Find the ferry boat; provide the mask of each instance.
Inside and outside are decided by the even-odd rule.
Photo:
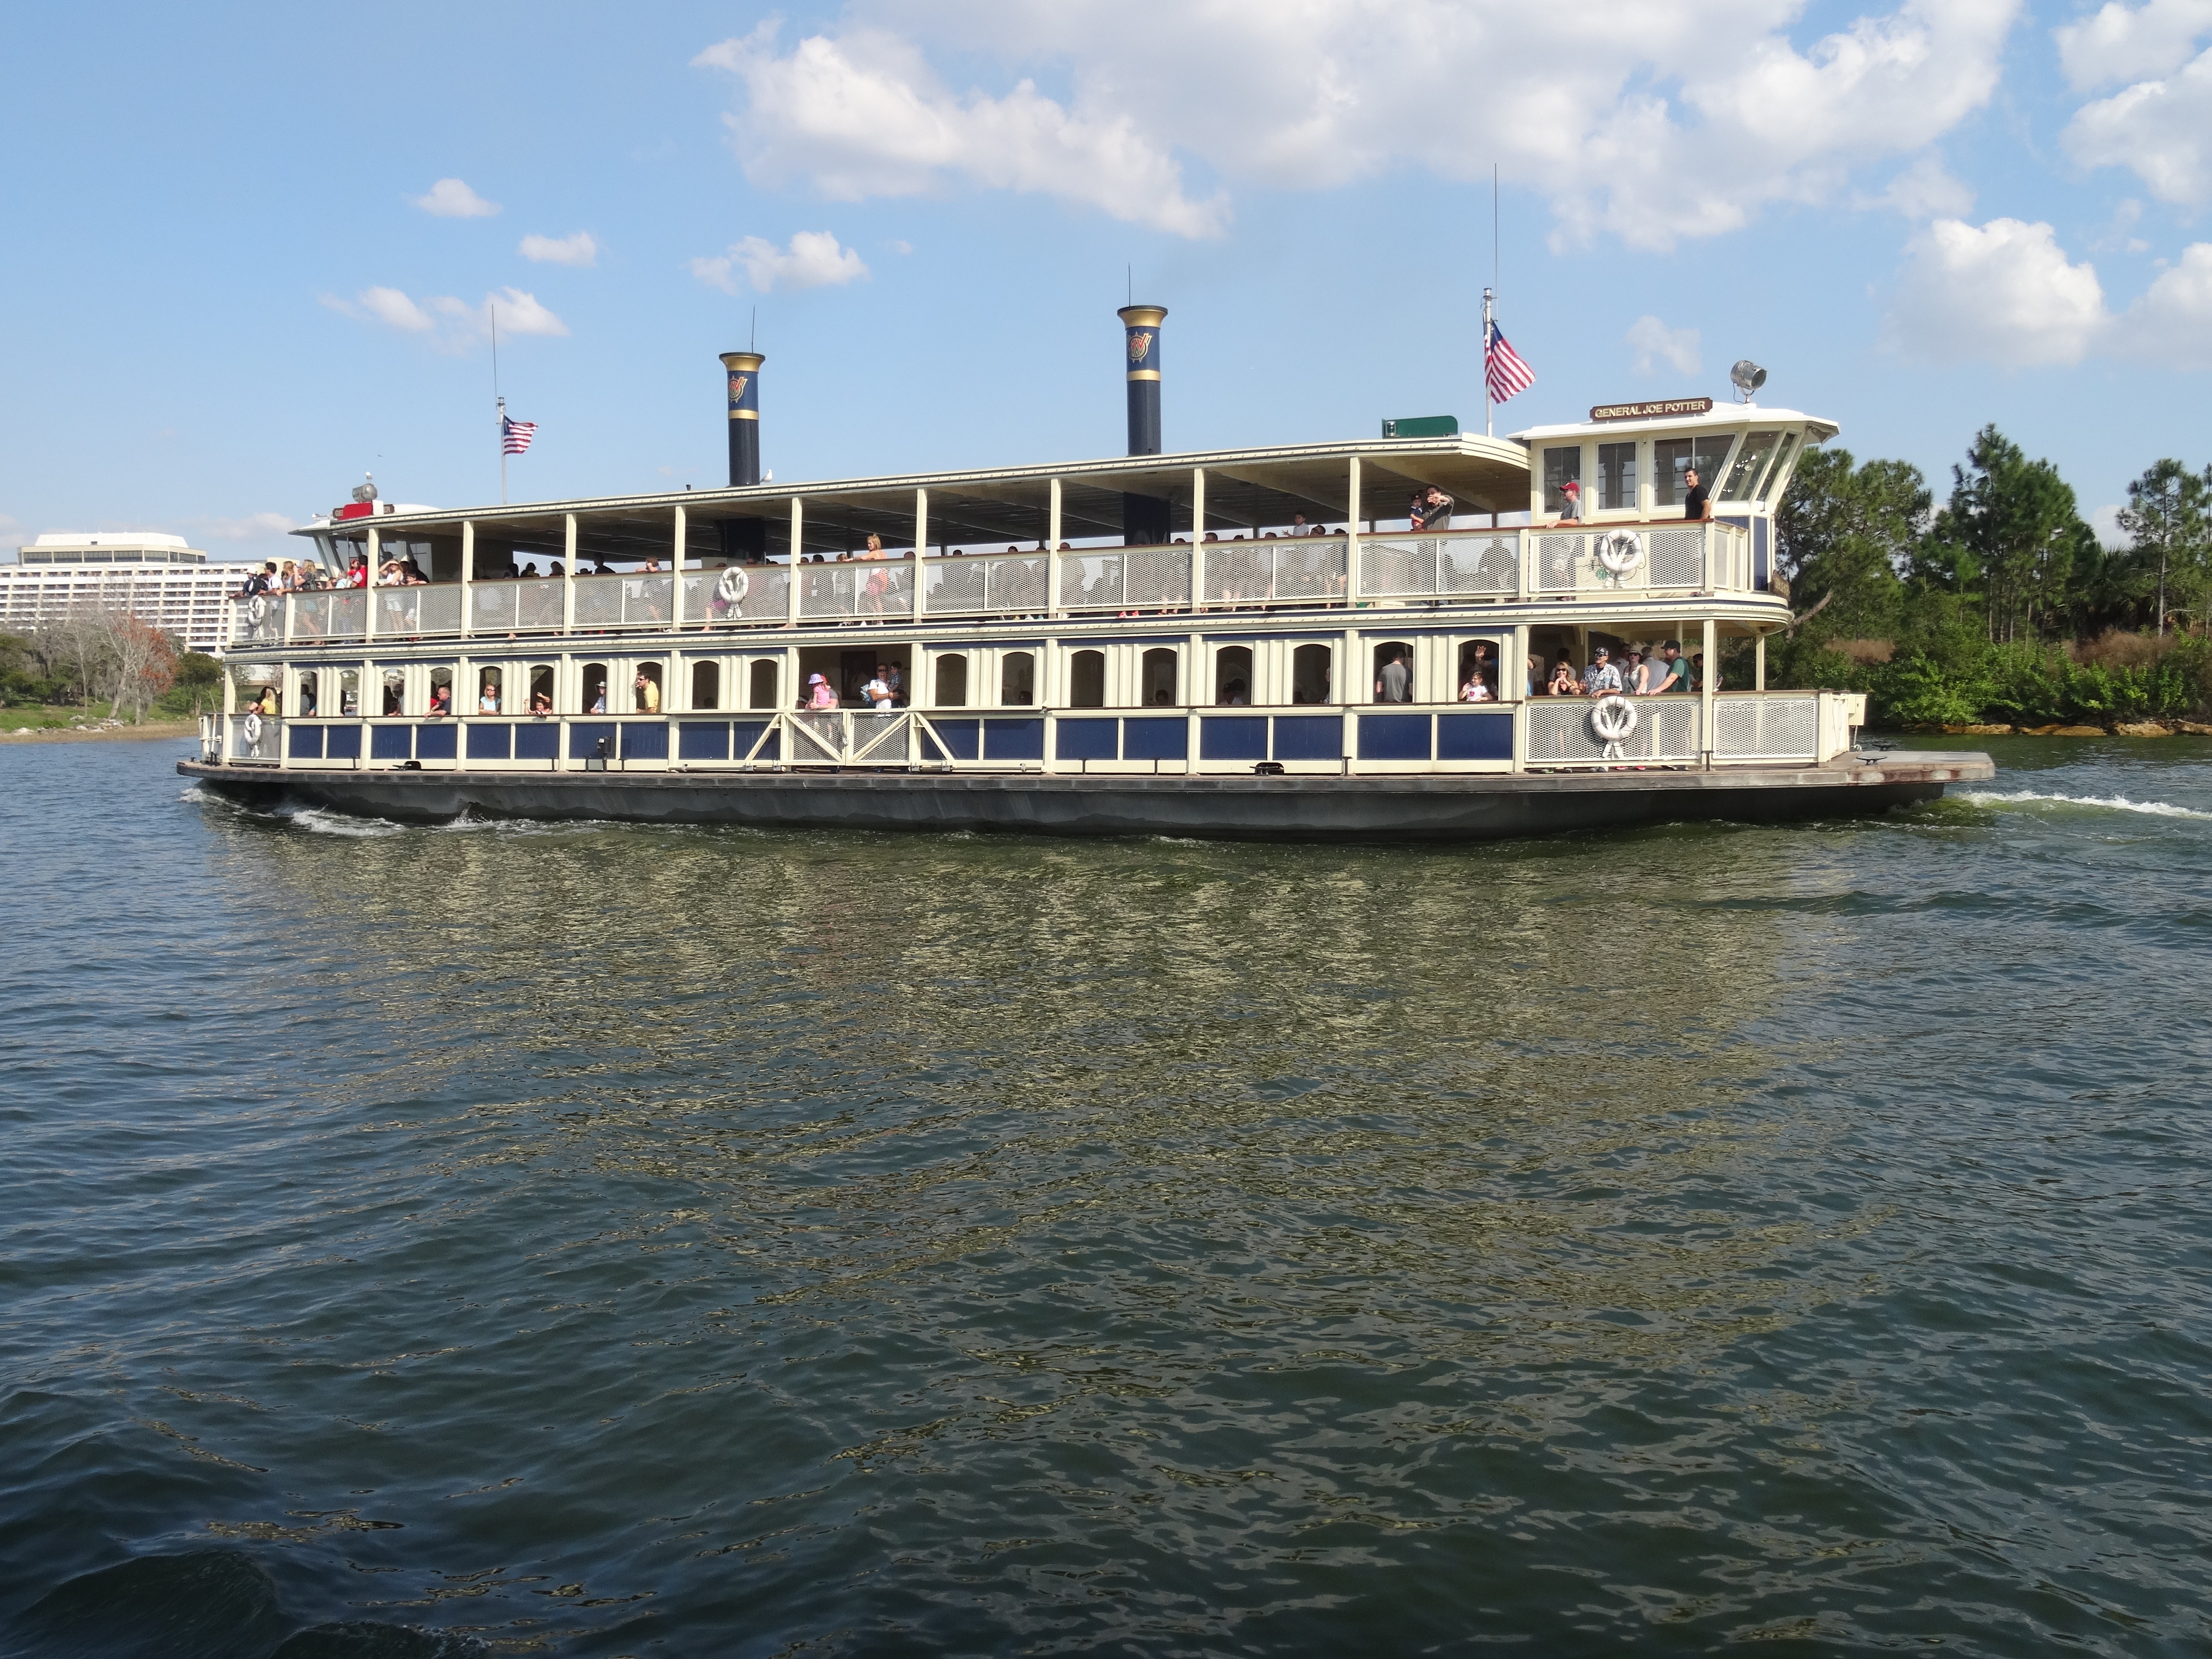
[[[1993,775],[1986,756],[1863,749],[1862,696],[1765,687],[1765,640],[1791,620],[1772,574],[1774,511],[1805,448],[1836,434],[1835,423],[1792,410],[1703,399],[1595,406],[1585,421],[1478,437],[1448,418],[1389,423],[1376,439],[1179,453],[1159,452],[1159,307],[1123,309],[1131,453],[1086,461],[774,484],[759,471],[760,353],[725,353],[732,483],[726,488],[447,511],[361,501],[298,532],[331,578],[404,572],[406,585],[332,587],[237,601],[226,623],[224,705],[179,771],[251,807],[297,804],[409,822],[504,816],[792,826],[1309,839],[1459,840],[1692,819],[1768,820],[1881,811]],[[1693,687],[1643,696],[1549,695],[1550,668],[1671,642],[1697,667]],[[1748,641],[1748,673],[1722,673],[1723,651]],[[1692,472],[1706,483],[1710,515],[1689,517]]]

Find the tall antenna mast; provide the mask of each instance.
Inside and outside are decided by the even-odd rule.
[[[1486,437],[1493,436],[1493,405],[1490,386],[1489,368],[1494,323],[1494,299],[1499,272],[1498,166],[1493,162],[1493,284],[1484,292],[1483,356]]]

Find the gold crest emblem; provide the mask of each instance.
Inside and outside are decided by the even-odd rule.
[[[1140,363],[1146,360],[1155,336],[1152,331],[1131,331],[1127,337],[1128,357],[1132,363]]]
[[[749,382],[749,377],[733,374],[728,377],[729,399],[733,405],[742,401]]]

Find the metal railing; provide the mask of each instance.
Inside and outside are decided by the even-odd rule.
[[[1587,763],[1691,763],[1700,757],[1701,699],[1680,694],[1628,700],[1638,718],[1633,730],[1611,741],[1600,732],[1595,701],[1580,698],[1531,701],[1527,706],[1527,763],[1532,767]]]
[[[1820,725],[1818,693],[1798,695],[1769,693],[1750,696],[1715,695],[1713,751],[1716,760],[1816,759],[1820,747]]]
[[[227,716],[223,721],[222,758],[230,764],[278,765],[283,758],[283,721],[276,717],[255,714]]]
[[[225,637],[232,646],[393,641],[473,635],[779,628],[809,623],[1150,612],[1225,607],[1413,604],[1747,592],[1752,583],[1750,536],[1737,525],[1671,522],[1360,536],[1357,582],[1351,580],[1348,538],[1281,538],[1160,546],[791,564],[550,579],[487,579],[466,584],[468,613],[464,628],[462,583],[263,596],[229,603]]]

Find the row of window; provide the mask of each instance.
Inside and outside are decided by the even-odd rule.
[[[1712,501],[1760,501],[1787,477],[1797,434],[1777,428],[1748,432],[1729,463],[1735,434],[1717,433],[1682,438],[1595,444],[1595,499],[1583,503],[1599,511],[1651,512],[1682,507],[1688,493],[1687,474],[1694,470]],[[1542,457],[1545,511],[1558,514],[1567,508],[1564,485],[1573,482],[1580,491],[1584,481],[1585,445],[1546,447]],[[1651,498],[1646,503],[1639,495],[1639,452],[1648,447]]]
[[[569,663],[568,685],[555,664],[473,664],[463,686],[452,663],[386,664],[371,671],[368,706],[363,708],[362,669],[347,665],[296,671],[288,700],[269,665],[237,666],[237,708],[301,717],[489,715],[532,716],[764,711],[806,707],[867,708],[887,685],[894,703],[942,709],[1036,708],[1040,701],[1040,653],[1030,649],[981,648],[974,652],[929,652],[922,658],[927,683],[918,700],[911,680],[910,647],[901,645],[876,652],[829,646],[799,650],[797,684],[786,684],[787,659],[781,655],[734,662],[696,659],[685,665],[682,697],[672,697],[669,665],[662,659]],[[1068,649],[1057,702],[1067,708],[1303,705],[1364,701],[1485,700],[1521,695],[1500,682],[1501,638],[1484,636],[1455,641],[1370,641],[1364,676],[1339,686],[1339,646],[1319,641],[1217,645],[1197,660],[1197,672],[1186,682],[1187,648],[1176,644]]]

